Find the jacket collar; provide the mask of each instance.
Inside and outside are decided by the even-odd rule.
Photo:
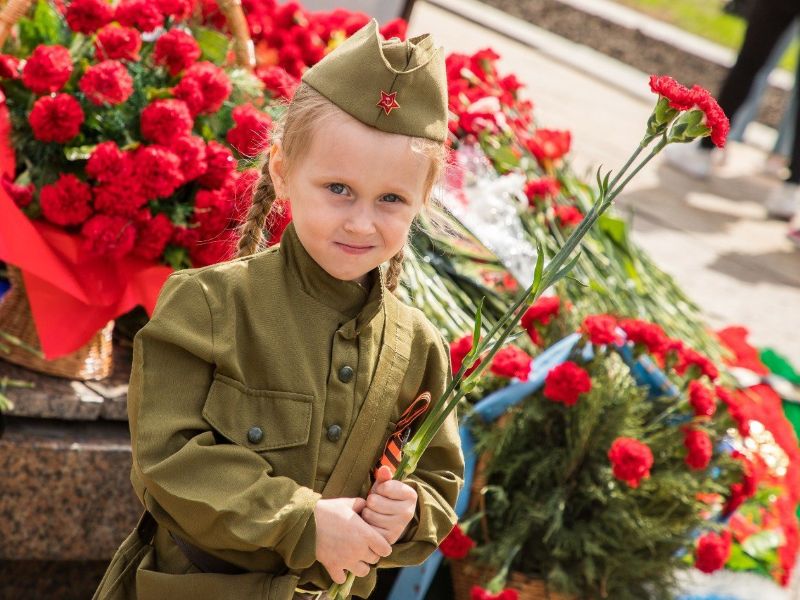
[[[380,265],[369,272],[368,287],[364,287],[353,281],[342,280],[332,276],[315,261],[307,251],[299,239],[293,221],[284,230],[278,250],[282,258],[284,266],[293,276],[294,280],[302,290],[319,302],[341,313],[351,319],[356,319],[354,326],[357,333],[382,309],[384,299],[388,291],[385,286],[385,266]]]

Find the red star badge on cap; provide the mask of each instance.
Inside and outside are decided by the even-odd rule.
[[[387,93],[381,89],[381,97],[377,105],[378,106],[384,109],[385,114],[388,115],[392,110],[400,107],[396,100],[397,92]]]

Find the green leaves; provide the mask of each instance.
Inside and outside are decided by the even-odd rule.
[[[190,263],[187,249],[183,247],[168,245],[164,254],[166,262],[176,270],[179,270],[191,266]]]
[[[218,31],[202,27],[195,27],[192,32],[201,50],[201,59],[210,61],[218,65],[223,65],[226,59],[229,45],[229,41],[228,37]]]
[[[698,109],[688,111],[684,111],[676,120],[667,137],[667,143],[677,142],[682,143],[689,142],[697,138],[706,136],[711,133],[711,129],[703,123],[705,115],[703,111]]]
[[[679,111],[669,106],[669,100],[662,96],[659,99],[653,111],[648,120],[647,127],[647,136],[652,137],[656,137],[666,131],[669,124],[679,113]]]
[[[23,17],[19,21],[20,42],[25,54],[29,54],[39,44],[51,45],[65,43],[68,33],[64,30],[65,26],[55,9],[47,0],[38,0],[32,18]]]
[[[482,298],[478,306],[477,312],[473,329],[472,348],[465,359],[468,361],[475,357],[480,340],[482,319],[483,306],[485,298]]]

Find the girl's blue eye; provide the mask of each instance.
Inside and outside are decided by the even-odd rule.
[[[400,203],[404,202],[403,198],[399,196],[396,194],[388,194],[383,197],[384,199],[388,198],[392,198],[395,199],[389,203]]]
[[[327,186],[329,190],[333,192],[335,194],[339,195],[347,189],[345,185],[340,183],[332,183]]]

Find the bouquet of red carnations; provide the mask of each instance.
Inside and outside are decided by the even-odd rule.
[[[74,0],[67,4],[38,0],[29,15],[18,20],[15,34],[5,42],[0,57],[0,184],[0,259],[20,269],[44,353],[49,359],[75,350],[107,322],[141,303],[150,313],[162,282],[173,269],[211,264],[231,257],[236,243],[236,226],[250,204],[252,186],[259,174],[250,163],[265,144],[273,110],[282,109],[258,78],[233,62],[230,37],[193,20],[193,0],[123,0],[114,6],[105,0]]]

